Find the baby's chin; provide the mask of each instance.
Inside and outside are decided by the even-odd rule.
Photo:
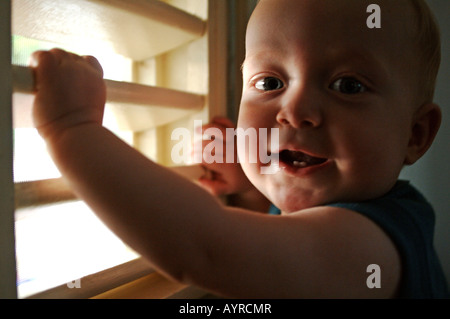
[[[260,189],[261,193],[262,193],[279,209],[284,213],[293,213],[301,211],[307,209],[315,207],[323,206],[326,201],[324,199],[314,198],[307,196],[301,196],[299,192],[284,193],[278,189]]]
[[[283,214],[290,214],[302,211],[311,208],[323,206],[321,204],[309,203],[295,202],[291,203],[293,202],[288,203],[284,201],[276,201],[278,202],[273,204],[280,209]]]

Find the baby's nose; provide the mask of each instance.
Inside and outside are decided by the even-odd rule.
[[[322,124],[323,116],[320,104],[313,94],[306,92],[306,90],[300,90],[287,95],[282,100],[282,104],[277,114],[276,118],[277,122],[283,126],[289,125],[295,128],[313,128],[318,127]]]

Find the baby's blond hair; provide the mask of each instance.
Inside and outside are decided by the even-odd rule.
[[[414,41],[418,55],[417,66],[417,87],[421,104],[432,102],[434,97],[436,82],[437,77],[441,61],[441,45],[439,28],[435,18],[431,10],[425,0],[410,0],[416,15],[415,26],[417,29],[415,30],[416,37]]]

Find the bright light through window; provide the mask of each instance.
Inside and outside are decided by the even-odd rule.
[[[18,289],[19,297],[24,297],[78,279],[82,277],[128,261],[138,256],[106,228],[83,202],[75,201],[61,204],[16,209],[16,249],[18,272]],[[34,127],[15,127],[14,132],[14,182],[21,182],[59,178],[61,175],[48,154],[45,144]],[[29,57],[36,50],[59,47],[78,54],[95,56],[100,62],[104,70],[105,78],[118,81],[132,81],[132,61],[122,56],[106,51],[90,51],[89,48],[64,46],[13,36],[13,64],[24,66],[28,65]],[[119,130],[114,114],[107,108],[105,112],[104,125],[128,143],[133,144],[133,132]]]

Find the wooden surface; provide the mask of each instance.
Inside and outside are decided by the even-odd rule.
[[[79,281],[79,288],[70,288],[65,284],[56,287],[28,297],[26,299],[83,299],[90,298],[126,284],[155,272],[144,259],[139,258],[128,262],[82,278]]]
[[[203,35],[205,27],[205,22],[198,18],[168,5],[155,0],[140,1],[136,0],[110,0],[106,1],[96,0],[66,0],[62,1],[46,0],[13,0],[13,20],[12,29],[14,34],[58,44],[65,44],[89,47],[93,50],[99,48],[108,48],[122,55],[138,61],[166,52]]]
[[[15,209],[33,206],[37,206],[74,200],[77,199],[66,182],[61,178],[56,179],[51,179],[16,183],[14,187],[16,195],[15,198]],[[184,166],[170,167],[171,170],[180,175],[188,179],[193,181],[199,178],[205,173],[200,165],[192,165],[188,166]]]
[[[0,119],[0,298],[16,298],[17,294],[16,287],[16,274],[15,251],[14,228],[14,195],[13,172],[13,151],[12,118],[11,95],[12,91],[11,74],[11,56],[10,13],[10,8],[11,2],[8,0],[2,0],[0,3],[0,42],[3,46],[0,50],[0,63],[2,72],[0,74],[0,110],[1,114]]]

